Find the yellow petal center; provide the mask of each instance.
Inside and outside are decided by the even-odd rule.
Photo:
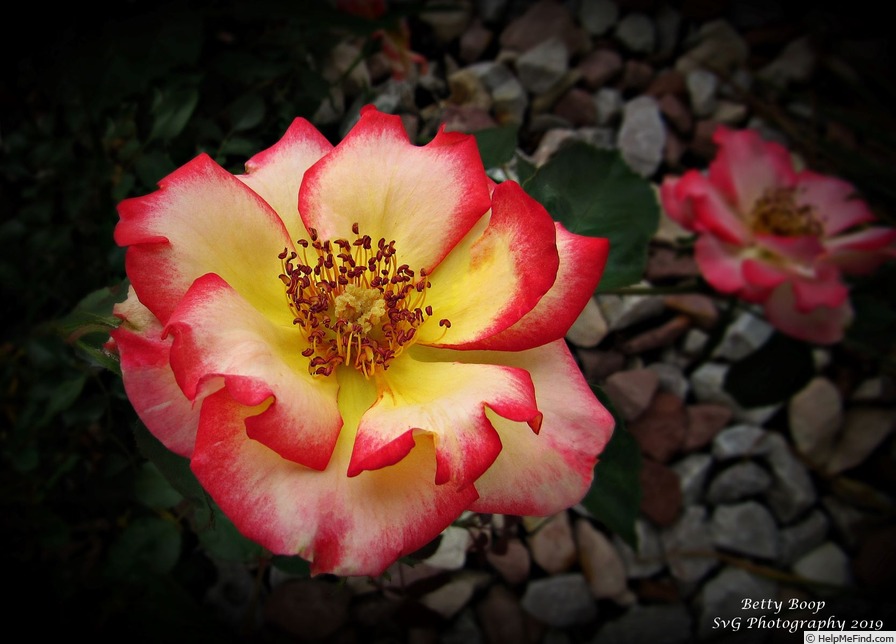
[[[426,292],[431,285],[425,270],[413,271],[405,264],[398,263],[394,240],[387,243],[383,237],[374,245],[370,236],[360,234],[356,223],[352,228],[357,238],[352,241],[341,239],[321,241],[314,229],[309,230],[310,240],[299,240],[300,253],[284,250],[280,255],[283,271],[279,276],[285,287],[287,302],[294,316],[293,323],[299,327],[306,342],[301,354],[309,359],[309,373],[319,376],[330,376],[339,365],[351,366],[369,377],[382,370],[408,346],[413,344],[417,328],[433,314],[432,307],[425,304]],[[450,322],[444,318],[439,325],[450,328]]]
[[[782,236],[819,236],[823,231],[821,224],[812,206],[807,204],[799,205],[796,201],[796,188],[774,188],[766,190],[754,205],[750,217],[750,224],[754,232]]]

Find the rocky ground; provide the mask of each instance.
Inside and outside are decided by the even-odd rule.
[[[443,535],[436,551],[418,566],[397,565],[385,579],[301,579],[270,569],[252,631],[264,641],[566,643],[730,641],[802,641],[802,628],[789,632],[793,619],[846,620],[846,630],[896,630],[892,589],[896,574],[892,496],[896,383],[869,361],[839,346],[814,351],[815,378],[789,401],[744,409],[722,388],[726,371],[761,347],[773,330],[749,308],[727,309],[705,294],[596,295],[567,337],[587,378],[603,386],[641,447],[643,498],[637,523],[638,547],[634,549],[579,507],[546,519],[470,515]],[[413,47],[428,59],[428,72],[400,81],[389,79],[387,66],[370,60],[346,78],[341,96],[318,113],[320,123],[342,121],[367,81],[377,88],[374,103],[404,115],[409,131],[424,137],[444,121],[450,128],[470,131],[498,124],[520,124],[520,151],[539,165],[570,139],[618,150],[633,170],[654,182],[690,167],[704,167],[714,152],[709,135],[717,124],[760,128],[766,136],[792,144],[805,140],[805,132],[855,148],[862,143],[844,123],[820,120],[800,91],[823,79],[822,70],[883,63],[872,31],[856,30],[846,17],[817,8],[805,14],[767,2],[579,2],[485,0],[458,4],[462,10],[411,20]],[[692,258],[677,247],[681,232],[665,219],[653,242],[643,286],[675,287],[699,275]],[[221,564],[219,584],[207,594],[207,604],[238,628],[255,584],[251,571]],[[861,629],[852,620],[871,620]]]

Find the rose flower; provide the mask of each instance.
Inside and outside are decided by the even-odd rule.
[[[843,274],[867,274],[893,254],[896,230],[866,225],[875,219],[864,202],[854,197],[854,187],[840,179],[805,170],[795,171],[789,152],[777,143],[765,141],[753,130],[733,131],[720,126],[713,135],[719,150],[706,175],[693,169],[679,178],[666,178],[661,187],[661,200],[668,216],[696,234],[695,258],[705,279],[717,290],[763,306],[767,319],[782,332],[809,342],[827,344],[839,342],[853,315]]]
[[[426,545],[465,511],[549,516],[579,502],[590,486],[597,457],[612,434],[613,418],[592,394],[562,338],[595,289],[607,257],[607,240],[571,235],[513,181],[496,185],[486,176],[473,137],[443,130],[426,146],[411,145],[399,118],[365,107],[357,126],[334,148],[310,123],[297,118],[279,142],[247,161],[246,174],[233,176],[203,154],[163,179],[154,193],[121,202],[115,239],[127,248],[126,269],[133,288],[116,310],[123,323],[113,332],[128,396],[144,424],[170,450],[188,458],[198,480],[242,533],[276,554],[298,555],[312,562],[313,574],[378,575],[397,559]]]

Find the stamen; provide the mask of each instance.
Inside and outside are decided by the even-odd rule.
[[[812,206],[807,204],[800,205],[796,204],[796,188],[778,188],[767,190],[756,202],[751,213],[750,220],[751,226],[755,232],[784,236],[818,236],[822,234],[823,228]]]
[[[320,240],[316,229],[309,229],[309,240],[298,240],[301,256],[286,249],[278,255],[284,272],[278,276],[285,287],[287,302],[294,316],[293,323],[300,328],[308,344],[300,353],[309,360],[309,371],[312,375],[329,376],[341,364],[353,367],[368,377],[388,368],[391,361],[414,342],[418,327],[433,314],[433,306],[425,304],[426,292],[431,286],[426,270],[413,271],[407,264],[398,264],[395,242],[381,238],[374,243],[370,235],[360,235],[359,224],[351,225],[356,239]],[[443,318],[438,324],[446,330],[451,326],[449,320]]]

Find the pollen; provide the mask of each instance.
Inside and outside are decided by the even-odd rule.
[[[358,224],[351,227],[356,239],[321,240],[314,229],[309,230],[310,240],[298,240],[299,252],[284,250],[279,256],[283,269],[279,277],[285,288],[287,302],[294,316],[294,322],[308,343],[301,354],[309,359],[309,372],[316,376],[329,376],[341,365],[349,366],[369,377],[388,368],[390,362],[415,341],[416,329],[433,314],[433,307],[425,302],[431,283],[425,270],[414,271],[406,264],[398,264],[395,240],[388,242],[382,237],[375,244],[370,236],[360,234]],[[439,323],[447,328],[451,323],[443,319]]]
[[[796,188],[775,188],[766,190],[756,202],[750,216],[750,225],[755,232],[784,236],[818,236],[822,234],[823,228],[812,206],[804,204],[799,206],[796,201]]]

